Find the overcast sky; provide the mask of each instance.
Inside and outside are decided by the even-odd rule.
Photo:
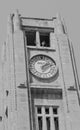
[[[18,9],[20,14],[23,16],[45,18],[50,18],[55,17],[57,13],[60,13],[62,17],[64,17],[67,27],[69,36],[71,41],[72,41],[74,48],[75,54],[78,70],[79,78],[80,76],[80,45],[80,0],[0,0],[0,49],[2,44],[6,39],[7,25],[7,18],[10,13],[14,13],[15,10]]]

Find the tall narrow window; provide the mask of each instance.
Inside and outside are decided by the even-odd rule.
[[[5,114],[8,119],[8,107],[6,107],[6,109]]]
[[[27,45],[30,46],[36,46],[36,32],[34,31],[27,31],[26,34]]]
[[[50,117],[46,117],[46,122],[47,130],[50,130]]]
[[[49,108],[45,108],[45,114],[49,114]]]
[[[38,107],[37,109],[37,113],[40,114],[42,113],[42,111],[41,107]]]
[[[42,130],[42,117],[38,117],[38,124],[39,130]]]
[[[53,114],[58,114],[57,109],[58,108],[53,108]]]
[[[50,47],[50,44],[49,33],[42,33],[41,31],[40,36],[40,46],[49,47]]]
[[[53,110],[54,122],[55,130],[59,130],[59,122],[58,117],[59,119],[58,114],[58,107],[54,107]]]
[[[54,118],[55,130],[59,130],[59,128],[58,117],[54,117]]]

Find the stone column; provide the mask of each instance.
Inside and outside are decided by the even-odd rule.
[[[39,47],[40,45],[40,40],[39,31],[36,31],[36,46]]]
[[[55,49],[56,44],[56,40],[54,32],[50,32],[50,45],[52,49]]]

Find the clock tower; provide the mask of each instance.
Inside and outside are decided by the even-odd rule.
[[[23,17],[16,11],[15,13],[10,15],[8,19],[8,26],[7,39],[6,44],[5,42],[3,46],[2,65],[2,74],[3,72],[2,81],[3,86],[2,90],[3,94],[3,99],[1,103],[1,129],[4,130],[78,130],[80,127],[80,92],[79,81],[76,66],[72,44],[69,40],[67,33],[66,27],[64,22],[59,15],[50,19],[45,19],[33,18]]]

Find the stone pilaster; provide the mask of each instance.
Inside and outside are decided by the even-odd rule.
[[[14,54],[14,47],[13,32],[13,13],[11,16],[10,14],[8,18],[7,31],[7,35],[6,50],[6,58],[7,56],[6,61],[6,66],[7,70],[6,68],[7,72],[6,77],[7,77],[6,86],[8,87],[5,87],[6,103],[6,107],[8,110],[8,119],[5,115],[6,120],[8,120],[7,126],[8,124],[8,130],[13,130],[14,126],[17,126],[16,125],[16,116],[17,118],[15,107],[16,109],[16,101],[15,94],[16,96],[15,92],[16,94],[15,87],[15,82],[16,84],[15,77],[15,67],[14,63],[15,65]],[[17,130],[17,128],[15,127],[15,130]],[[7,94],[8,91],[8,96]]]
[[[21,24],[20,17],[18,11],[17,9],[14,15],[14,32],[21,29]]]
[[[51,48],[55,50],[56,48],[56,38],[54,32],[50,32],[50,44]]]
[[[28,91],[26,80],[27,80],[26,75],[26,67],[25,52],[26,48],[24,42],[24,36],[20,26],[20,18],[18,13],[15,13],[14,16],[14,52],[15,66],[15,70],[16,86],[16,103],[17,119],[17,130],[30,130],[30,123],[29,112]]]
[[[63,30],[61,18],[60,14],[57,14],[56,19],[55,21],[54,19],[55,28],[54,32],[55,30],[55,33],[62,34],[64,33]]]
[[[36,31],[36,44],[38,48],[40,45],[40,38],[39,31]]]

